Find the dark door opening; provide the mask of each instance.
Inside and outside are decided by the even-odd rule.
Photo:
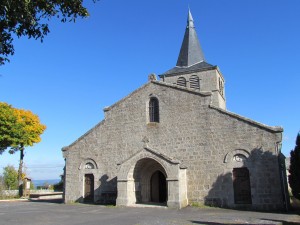
[[[165,203],[167,200],[167,187],[166,178],[162,172],[161,171],[157,171],[152,174],[150,182],[151,188],[151,200],[152,202],[161,203]]]
[[[233,180],[234,194],[234,198],[235,204],[250,204],[252,203],[251,194],[251,190],[250,181],[249,172],[247,168],[234,168],[233,171]]]
[[[94,198],[94,178],[93,174],[85,174],[84,189],[84,202],[93,202]]]

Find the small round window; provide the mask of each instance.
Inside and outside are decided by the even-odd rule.
[[[94,169],[95,168],[93,164],[89,162],[85,164],[85,169]]]
[[[235,156],[234,154],[233,160],[236,162],[243,162],[247,159],[246,158],[244,155],[240,154],[236,154]]]

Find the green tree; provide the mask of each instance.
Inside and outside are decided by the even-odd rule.
[[[54,189],[54,191],[63,191],[64,185],[64,175],[60,175],[61,179],[59,182],[53,185]]]
[[[289,184],[291,188],[293,196],[298,199],[300,200],[300,132],[299,132],[296,139],[296,144],[295,149],[291,151],[290,156],[290,166],[289,171],[290,175],[288,176]]]
[[[1,191],[4,190],[4,182],[3,177],[4,176],[0,175],[0,198],[1,196]]]
[[[18,172],[13,166],[7,165],[3,170],[3,177],[4,183],[7,189],[10,190],[17,190],[18,188]]]
[[[17,122],[17,118],[14,114],[14,109],[9,105],[5,103],[0,102],[0,154],[2,154],[10,145],[11,147],[16,140],[16,138],[13,134],[18,133],[16,124]]]
[[[4,64],[6,60],[9,61],[8,56],[14,54],[13,37],[16,36],[18,37],[25,36],[43,41],[44,37],[50,32],[49,27],[47,22],[53,17],[60,18],[61,22],[74,21],[74,23],[77,17],[84,18],[89,15],[87,10],[83,5],[83,0],[1,0],[0,3],[0,65]]]
[[[35,186],[33,182],[31,180],[30,185],[30,190],[34,190],[35,188]]]
[[[6,189],[4,183],[3,178],[4,177],[0,175],[0,199],[4,198],[2,197],[4,196],[2,191]]]
[[[39,117],[30,111],[21,109],[14,108],[6,103],[0,101],[0,154],[4,152],[7,148],[11,154],[20,151],[20,160],[18,173],[19,187],[19,195],[22,196],[22,173],[24,153],[25,147],[30,146],[41,141],[40,135],[43,133],[46,128],[46,126],[40,123]]]

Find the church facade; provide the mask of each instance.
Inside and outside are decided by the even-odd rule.
[[[147,83],[116,103],[104,109],[106,118],[70,145],[62,149],[65,160],[65,179],[64,202],[86,201],[127,206],[141,203],[165,205],[169,207],[181,208],[191,204],[203,204],[222,207],[264,210],[286,209],[288,203],[285,170],[280,150],[283,128],[265,125],[226,110],[225,80],[219,68],[206,62],[196,33],[192,16],[189,11],[186,29],[176,67],[159,76],[159,81],[154,74],[150,75]]]

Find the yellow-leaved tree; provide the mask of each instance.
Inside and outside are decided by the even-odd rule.
[[[46,126],[40,123],[39,117],[28,110],[19,109],[15,108],[8,104],[0,101],[0,154],[2,153],[7,149],[12,154],[20,150],[20,160],[18,173],[19,187],[19,195],[22,196],[22,173],[24,153],[25,147],[30,146],[41,141],[40,135],[43,133],[46,128]]]

